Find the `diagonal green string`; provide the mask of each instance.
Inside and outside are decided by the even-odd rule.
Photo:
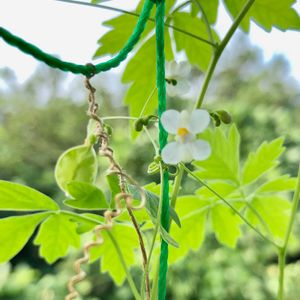
[[[160,118],[162,114],[166,109],[166,94],[165,71],[164,37],[164,26],[165,4],[165,0],[156,0],[156,28],[157,58],[157,77],[158,99],[158,114]],[[158,294],[158,300],[166,300],[166,285],[168,265],[168,245],[163,239],[161,242],[160,262],[159,269]],[[167,170],[164,170],[163,176],[162,189],[162,203],[161,224],[163,228],[167,231],[169,230],[169,175]],[[160,150],[166,145],[168,136],[167,132],[163,128],[161,123],[159,123],[159,138]]]
[[[88,77],[90,77],[101,72],[109,70],[118,66],[121,62],[125,60],[139,40],[144,30],[152,9],[153,7],[153,2],[150,0],[146,0],[143,7],[142,11],[138,20],[135,28],[132,34],[124,46],[116,56],[109,60],[98,64],[94,66],[92,65],[82,65],[60,60],[60,59],[43,51],[36,46],[26,41],[21,38],[14,35],[2,27],[0,27],[0,35],[6,42],[12,46],[16,47],[23,52],[28,54],[32,56],[36,59],[41,61],[47,64],[48,66],[59,69],[66,72],[71,72],[75,74],[82,74]]]

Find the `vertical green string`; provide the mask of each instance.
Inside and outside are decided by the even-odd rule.
[[[164,24],[165,4],[165,0],[156,0],[156,39],[157,51],[156,55],[157,63],[157,77],[158,99],[158,114],[160,118],[162,114],[166,109],[166,94],[165,71],[164,37]],[[161,247],[159,271],[158,288],[158,299],[162,300],[166,299],[166,282],[168,266],[168,245],[163,239],[161,242]],[[163,170],[162,191],[162,204],[161,225],[167,232],[169,229],[169,175],[167,170]],[[159,140],[160,150],[166,145],[167,141],[168,135],[160,123],[159,124]]]

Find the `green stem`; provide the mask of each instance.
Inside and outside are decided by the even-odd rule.
[[[64,210],[61,210],[60,213],[66,215],[68,215],[72,217],[77,220],[80,219],[86,223],[90,223],[92,225],[98,225],[103,224],[103,222],[81,215],[68,211]]]
[[[276,243],[264,235],[251,224],[235,207],[218,193],[215,191],[198,177],[189,169],[182,164],[181,164],[186,171],[195,179],[208,189],[219,198],[236,213],[248,226],[252,229],[261,237],[266,241],[270,243],[277,248],[279,247]]]
[[[199,109],[201,106],[207,91],[210,82],[216,66],[225,48],[235,32],[243,19],[253,4],[254,4],[255,0],[248,0],[234,21],[224,38],[217,48],[215,50],[213,56],[209,65],[207,73],[206,73],[202,87],[199,98],[195,106],[196,109]]]
[[[211,42],[211,43],[215,44],[215,40],[214,40],[211,28],[205,11],[202,6],[198,0],[193,0],[198,7],[202,14],[204,22],[206,26],[207,33]]]
[[[286,255],[289,241],[293,226],[295,221],[298,208],[300,199],[300,164],[299,167],[298,172],[297,183],[296,188],[293,196],[292,205],[291,218],[290,216],[288,227],[285,235],[284,242],[282,247],[279,247],[278,254],[279,272],[279,276],[278,283],[279,281],[278,294],[278,300],[283,300],[284,298],[284,275],[286,260]]]
[[[284,275],[285,267],[286,255],[286,251],[283,250],[285,249],[279,249],[278,251],[278,255],[279,273],[279,282],[277,299],[279,300],[283,300],[284,298]]]
[[[137,289],[133,279],[128,268],[125,260],[120,247],[117,241],[110,231],[106,231],[112,242],[117,252],[121,263],[123,267],[127,277],[128,282],[135,299],[138,300],[142,300],[142,299]]]
[[[75,4],[83,5],[88,6],[95,7],[108,10],[126,14],[136,17],[137,17],[141,16],[138,13],[132,12],[125,10],[108,6],[106,5],[87,3],[88,2],[69,0],[55,0],[57,1]],[[164,23],[165,26],[181,33],[208,44],[212,46],[216,47],[216,44],[213,44],[209,41],[199,36],[190,33],[180,28],[174,26],[170,24],[169,24]],[[154,18],[149,18],[148,20],[152,22],[156,22]]]

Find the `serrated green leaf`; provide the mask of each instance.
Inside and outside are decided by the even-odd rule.
[[[206,43],[195,39],[191,41],[191,37],[180,32],[174,30],[174,35],[176,46],[177,51],[181,51],[184,50],[188,59],[190,64],[198,66],[199,69],[205,71],[208,66],[213,53],[212,47]],[[208,40],[209,39],[205,24],[201,19],[192,16],[186,12],[181,12],[175,14],[173,18],[174,26],[191,33],[191,34],[198,35]],[[216,33],[213,31],[214,37],[217,41],[219,39]]]
[[[179,248],[169,248],[169,259],[170,263],[174,263],[182,258],[191,250],[195,251],[199,249],[203,242],[205,237],[205,224],[207,213],[209,209],[209,202],[196,196],[191,195],[187,196],[178,197],[176,206],[181,222],[181,228],[175,226],[171,226],[170,235],[177,241],[180,246]]]
[[[227,136],[220,127],[213,130],[206,130],[200,137],[204,139],[209,142],[212,150],[210,157],[204,161],[197,161],[192,164],[198,167],[195,173],[198,176],[203,180],[208,179],[215,179],[231,180],[232,182],[239,183],[239,156],[240,136],[238,131],[235,125],[232,125]]]
[[[41,221],[47,217],[51,213],[38,213],[36,214],[27,215],[23,216],[9,217],[0,219],[0,263],[7,262],[12,258],[19,252],[20,252],[34,232],[35,229]]]
[[[160,233],[163,240],[170,245],[171,245],[176,248],[179,248],[179,245],[171,235],[161,226],[160,227]]]
[[[240,227],[241,224],[243,223],[239,216],[234,213],[232,209],[222,203],[221,205],[214,206],[211,210],[212,227],[218,241],[221,243],[233,248],[235,248],[238,240],[242,233]]]
[[[98,164],[95,151],[92,146],[86,145],[81,145],[69,149],[60,156],[57,162],[55,169],[55,178],[58,185],[63,191],[67,193],[67,184],[72,181],[80,181],[90,183],[94,183],[97,173]]]
[[[72,221],[70,216],[62,214],[54,214],[41,224],[38,234],[34,241],[35,244],[40,246],[39,251],[40,256],[42,257],[50,264],[54,263],[58,259],[66,255],[70,246],[78,248],[80,247],[80,237],[76,231],[77,227],[76,223]]]
[[[43,194],[36,190],[26,186],[19,184],[6,181],[0,180],[0,210],[17,210],[22,211],[51,210],[55,210],[59,209],[58,205],[50,198],[44,194]]]
[[[110,231],[102,231],[102,233],[104,240],[103,244],[99,246],[90,249],[91,261],[95,261],[96,259],[101,258],[100,271],[104,273],[108,272],[111,277],[117,285],[121,285],[126,278],[126,274],[122,265],[119,258],[118,253],[115,246],[115,241],[117,241],[120,250],[124,258],[127,267],[132,267],[135,263],[135,251],[139,246],[138,240],[134,229],[128,225],[115,223],[113,227]],[[110,237],[113,236],[113,239]]]
[[[277,196],[260,196],[254,198],[251,203],[252,207],[257,211],[267,225],[271,234],[276,238],[283,239],[285,235],[287,228],[289,220],[290,215],[291,203],[287,199]],[[266,232],[265,227],[261,223],[258,217],[249,209],[247,212],[247,218],[253,225],[258,227],[261,231]]]
[[[297,178],[292,178],[288,175],[283,175],[283,176],[271,180],[267,182],[262,185],[257,189],[257,193],[272,193],[286,191],[293,191],[296,187]]]
[[[72,181],[67,184],[67,193],[74,199],[68,199],[64,201],[64,205],[65,204],[73,208],[79,209],[90,210],[103,210],[109,207],[104,194],[100,189],[93,185],[88,183],[76,181]]]
[[[210,1],[204,0],[198,0],[203,9],[210,24],[214,24],[216,22],[218,10],[219,1],[217,0],[208,0]],[[195,1],[192,1],[191,4],[192,16],[195,17],[198,12],[202,12],[201,11],[199,8],[199,7]]]
[[[283,143],[283,138],[279,138],[269,142],[270,143],[265,142],[259,147],[255,153],[250,153],[245,163],[242,176],[242,184],[248,184],[255,181],[263,175],[268,171],[278,165],[278,160],[277,160],[284,150]]]
[[[258,25],[268,32],[271,31],[272,27],[275,27],[283,31],[290,29],[295,30],[300,29],[300,18],[296,11],[292,6],[296,3],[296,0],[256,0],[242,22],[241,26],[245,31],[249,31],[250,21],[251,19]],[[245,5],[246,1],[236,0],[223,0],[226,6],[232,16],[236,17],[241,10],[244,5]]]

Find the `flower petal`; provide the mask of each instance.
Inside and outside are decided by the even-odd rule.
[[[174,110],[168,110],[164,112],[163,113],[161,117],[161,122],[164,128],[167,132],[172,134],[176,134],[178,129],[180,126],[180,114],[178,111]]]
[[[193,156],[191,152],[190,145],[190,143],[181,143],[180,145],[179,143],[180,160],[182,162],[183,162],[187,163],[192,161],[193,160]]]
[[[176,164],[180,162],[181,160],[181,150],[180,143],[174,142],[170,142],[172,143],[169,143],[163,148],[161,153],[162,159],[166,164]]]
[[[188,129],[191,133],[196,134],[201,132],[205,130],[208,126],[210,122],[210,117],[209,113],[205,110],[198,109],[193,111],[190,117],[189,122],[187,127]]]
[[[211,152],[211,148],[208,142],[199,139],[192,142],[188,143],[189,147],[189,150],[193,158],[194,159],[199,161],[201,160],[205,160],[210,156]]]

